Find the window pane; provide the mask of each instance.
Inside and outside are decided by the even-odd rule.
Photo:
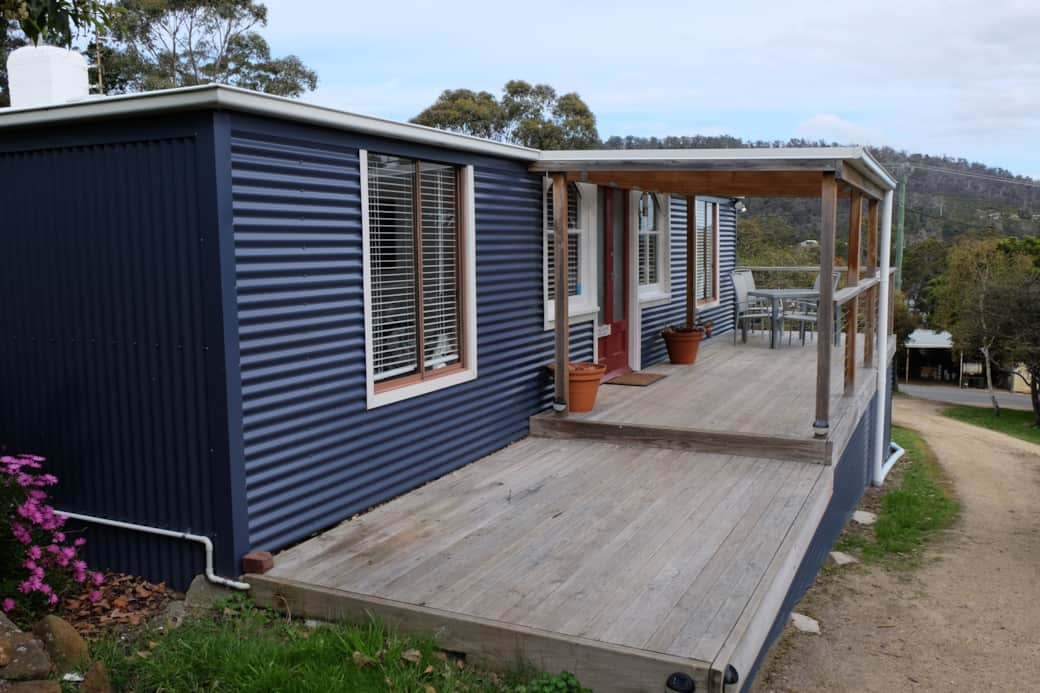
[[[696,286],[696,299],[701,300],[715,298],[714,277],[715,247],[715,203],[697,203],[696,208],[696,260],[695,264],[696,272],[695,282]]]
[[[569,296],[575,296],[580,294],[581,288],[579,279],[580,275],[580,235],[576,233],[570,233],[568,239],[568,274]],[[547,275],[546,280],[549,300],[553,300],[555,296],[555,265],[554,236],[546,234]]]
[[[457,172],[455,167],[421,162],[422,268],[424,367],[428,370],[441,368],[460,361],[459,338],[458,232],[457,205]]]
[[[638,217],[638,229],[640,232],[653,231],[657,229],[657,197],[651,193],[642,193],[639,200]]]
[[[417,321],[415,261],[414,200],[415,162],[407,159],[370,153],[368,172],[369,224],[373,364],[375,381],[417,372]]]

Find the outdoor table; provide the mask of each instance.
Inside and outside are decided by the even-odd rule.
[[[767,289],[757,289],[749,291],[747,295],[756,297],[769,299],[771,307],[770,338],[770,348],[776,348],[778,340],[778,334],[780,306],[783,300],[819,300],[819,291],[811,288],[781,289]]]

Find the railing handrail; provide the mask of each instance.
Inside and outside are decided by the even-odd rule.
[[[782,272],[801,272],[820,271],[820,266],[737,266],[734,271],[759,271]],[[847,273],[849,267],[845,266],[833,266],[834,272]]]

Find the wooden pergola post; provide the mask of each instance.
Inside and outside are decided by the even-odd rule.
[[[568,228],[568,193],[566,175],[562,173],[553,173],[552,178],[554,262],[555,293],[554,297],[555,319],[555,384],[554,409],[560,413],[566,413],[568,409],[569,363],[569,333]]]
[[[832,346],[834,337],[834,293],[833,274],[837,217],[837,181],[834,172],[824,172],[822,175],[821,192],[820,265],[820,291],[818,315],[819,337],[817,341],[817,378],[815,420],[813,426],[815,436],[826,436],[829,428],[829,414]]]
[[[693,325],[695,320],[696,298],[695,286],[696,262],[696,196],[687,196],[686,201],[686,309],[686,325]]]
[[[856,367],[856,349],[860,296],[856,296],[846,303],[845,345],[844,358],[844,393],[848,395],[855,393]],[[856,287],[859,282],[860,240],[862,221],[862,193],[854,188],[850,195],[849,236],[848,245],[848,269],[846,287]]]
[[[876,285],[868,290],[865,317],[863,366],[870,368],[873,364],[877,335],[876,329],[878,302],[878,286]],[[872,278],[877,275],[878,251],[878,244],[879,202],[875,199],[868,200],[867,227],[866,270],[867,277]]]

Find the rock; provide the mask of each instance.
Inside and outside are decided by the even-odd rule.
[[[877,520],[876,514],[866,511],[858,510],[853,513],[852,521],[862,525],[869,526],[874,525]]]
[[[204,575],[200,574],[193,579],[185,596],[185,606],[189,609],[211,609],[217,601],[226,597],[233,593],[231,589],[209,582]]]
[[[811,634],[820,634],[820,629],[819,622],[812,618],[803,614],[792,612],[790,619],[792,625],[800,632]]]
[[[0,637],[7,634],[20,632],[20,629],[2,612],[0,612]]]
[[[113,690],[110,683],[104,663],[100,661],[96,661],[88,670],[80,687],[81,693],[112,693]]]
[[[40,680],[38,681],[23,681],[12,683],[8,687],[1,689],[4,693],[62,693],[60,682],[52,680]]]
[[[33,631],[47,649],[56,670],[60,673],[81,669],[89,662],[89,655],[87,643],[72,626],[62,619],[54,615],[47,615],[35,625]]]
[[[0,635],[0,668],[6,667],[10,662],[13,655],[13,648],[5,636]]]
[[[832,551],[829,555],[831,563],[837,566],[842,566],[859,563],[858,559],[853,556],[843,552],[837,551]]]
[[[178,628],[183,622],[186,616],[187,612],[185,601],[181,600],[170,601],[161,615],[162,629],[171,630]]]
[[[0,679],[6,679],[12,681],[26,681],[44,678],[50,674],[52,668],[51,663],[43,644],[30,633],[17,632],[3,635],[10,652],[10,660],[7,665],[0,669]]]

